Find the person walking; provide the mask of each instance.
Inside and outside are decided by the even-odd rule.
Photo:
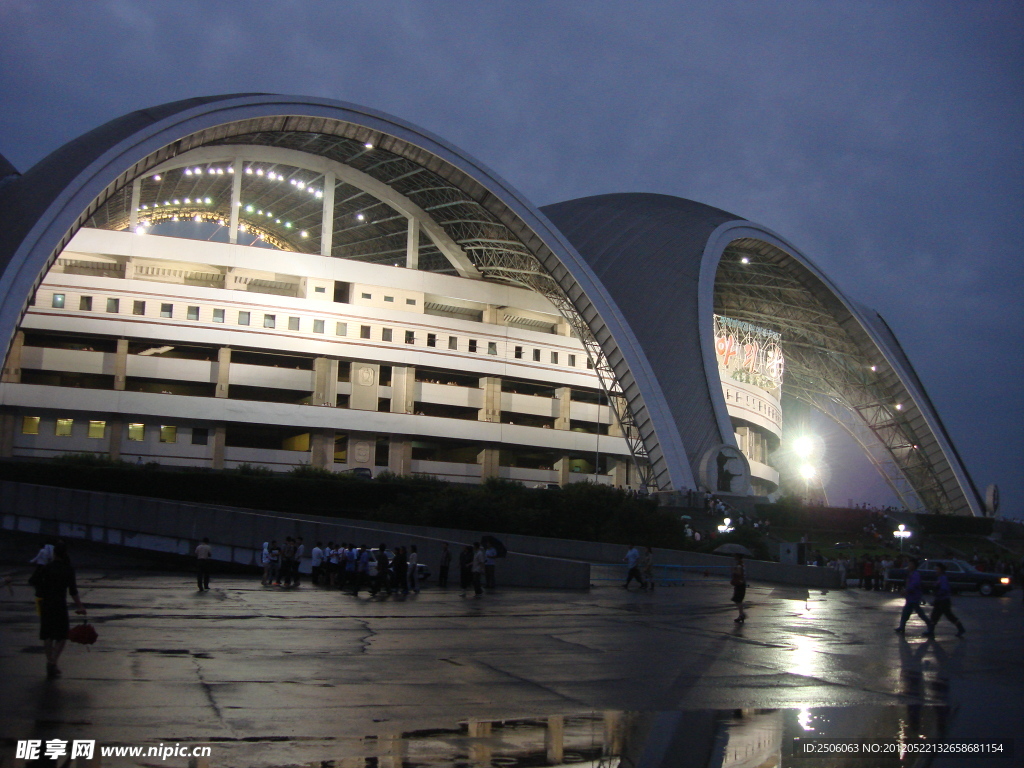
[[[640,553],[634,545],[630,544],[626,555],[623,559],[627,564],[628,571],[626,581],[622,588],[628,589],[634,577],[639,584],[641,589],[645,589],[645,584],[639,569]]]
[[[450,565],[452,560],[452,556],[446,541],[442,545],[442,549],[439,566],[438,586],[442,588],[447,588]]]
[[[210,572],[212,561],[212,550],[210,546],[208,537],[204,537],[201,543],[196,547],[195,552],[197,567],[197,575],[198,591],[209,591]]]
[[[905,603],[902,612],[899,625],[894,631],[901,634],[905,633],[906,624],[912,613],[917,613],[929,629],[931,629],[930,621],[920,605],[923,595],[923,591],[917,558],[911,557],[908,562],[908,571],[904,587]]]
[[[297,548],[294,538],[288,535],[280,553],[281,561],[280,572],[281,580],[284,587],[292,587],[293,579],[297,574],[297,565],[295,560]]]
[[[47,677],[52,679],[61,676],[61,671],[57,664],[66,643],[70,626],[66,597],[70,595],[74,603],[76,614],[85,616],[87,612],[79,597],[74,570],[70,560],[65,542],[59,540],[53,547],[52,560],[39,568],[30,579],[30,584],[34,587],[39,598],[40,632],[39,637],[43,641],[46,664]]]
[[[410,549],[407,562],[407,591],[410,590],[415,594],[419,594],[420,590],[418,584],[418,554],[417,545],[410,545]]]
[[[496,587],[496,566],[497,550],[493,543],[489,541],[484,550],[485,564],[484,562],[485,572],[485,583],[487,591],[493,591]]]
[[[395,554],[392,563],[392,568],[394,575],[396,590],[400,590],[403,595],[408,595],[409,591],[408,574],[409,559],[404,546],[398,546],[395,550]]]
[[[272,540],[269,547],[270,565],[270,571],[267,585],[280,585],[281,569],[281,549],[276,540]]]
[[[470,545],[465,545],[460,553],[459,561],[460,569],[460,585],[462,593],[464,597],[472,582],[472,565],[474,553],[473,549]]]
[[[321,581],[321,571],[323,566],[324,554],[321,541],[317,541],[311,551],[311,582],[315,585],[320,585]]]
[[[481,597],[483,593],[482,582],[485,571],[485,565],[486,557],[479,541],[473,543],[473,553],[471,567],[471,575],[475,598]]]
[[[653,552],[651,547],[647,546],[641,556],[639,566],[645,589],[653,591],[655,586],[653,571],[654,565]]]
[[[928,637],[933,637],[935,629],[940,619],[945,615],[957,628],[957,636],[962,636],[966,633],[964,626],[951,609],[951,600],[952,592],[946,572],[946,565],[938,561],[935,566],[938,572],[933,608],[930,620],[930,628],[923,634]]]
[[[741,624],[745,622],[746,615],[743,606],[747,585],[742,553],[735,553],[735,563],[732,569],[730,583],[733,587],[733,595],[731,600],[737,607],[738,615],[734,622]]]
[[[305,547],[303,537],[297,537],[293,570],[294,586],[299,588],[301,577],[301,570],[302,562],[305,556]]]

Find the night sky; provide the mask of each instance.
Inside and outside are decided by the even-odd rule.
[[[582,2],[210,2],[1,0],[0,5],[0,152],[22,171],[75,136],[126,112],[190,96],[255,91],[326,97],[373,107],[425,127],[492,167],[537,205],[606,192],[656,192],[698,200],[760,223],[792,241],[853,297],[881,312],[900,338],[978,486],[1001,485],[1004,515],[1024,517],[1024,405],[1021,352],[1024,219],[1024,5],[1019,2]],[[847,467],[841,446],[832,455],[831,501],[889,501],[880,484]]]

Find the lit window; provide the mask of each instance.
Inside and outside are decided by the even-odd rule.
[[[272,329],[276,327],[276,315],[270,314],[265,314],[264,316],[263,327],[266,328]]]
[[[372,295],[369,293],[364,293],[361,293],[361,298],[366,299],[372,299]]]
[[[143,441],[144,439],[145,425],[142,423],[128,423],[128,440],[133,441]]]
[[[162,303],[161,305],[160,316],[163,318],[173,318],[173,304],[167,303]]]
[[[288,322],[288,329],[294,331],[300,330],[300,317],[289,317]]]
[[[250,311],[239,311],[238,316],[238,325],[246,326],[250,326]]]
[[[313,333],[325,333],[325,321],[320,319],[315,319],[313,322]]]
[[[477,340],[471,339],[468,343],[468,351],[472,353],[477,352]]]
[[[225,323],[225,309],[214,309],[212,317],[213,322],[218,323]]]
[[[386,302],[393,303],[394,301],[394,297],[392,296],[384,296],[384,301]]]
[[[360,328],[360,338],[367,339],[371,338],[371,327],[363,324]]]
[[[448,343],[448,349],[453,350],[457,350],[458,346],[458,341],[457,337],[449,336]]]
[[[427,343],[426,341],[428,347],[436,347],[437,339],[436,334],[428,333],[427,336]]]
[[[497,342],[488,342],[488,348],[487,353],[490,355],[497,355],[498,353],[497,346]]]
[[[40,417],[36,416],[24,416],[22,426],[22,434],[31,435],[38,435],[39,433]]]
[[[105,432],[106,422],[101,420],[90,420],[88,424],[87,438],[100,439],[105,438]]]
[[[391,328],[382,328],[382,341],[391,342],[393,339],[393,333]]]
[[[72,437],[73,419],[57,418],[55,425],[55,436],[62,437]]]
[[[193,445],[208,445],[209,431],[207,428],[192,428],[192,434],[191,441]]]
[[[568,366],[571,367],[576,367],[576,355],[572,354],[568,354]]]
[[[65,304],[65,294],[61,293],[55,293],[52,297],[52,308],[64,308]]]
[[[415,331],[405,331],[405,344],[415,344],[416,339],[415,338]]]
[[[137,300],[133,302],[133,314],[142,316],[145,315],[146,309],[146,302]]]
[[[406,305],[415,306],[417,302],[416,299],[412,299],[408,298],[405,301]]]
[[[553,350],[550,354],[550,360],[551,364],[558,364],[558,352],[554,351]]]
[[[161,425],[160,430],[160,442],[165,443],[175,443],[177,438],[177,426],[171,425]]]
[[[336,336],[347,336],[347,323],[343,322],[336,322]]]
[[[92,311],[92,296],[81,296],[80,298],[79,307],[80,311]]]
[[[199,321],[199,306],[187,306],[187,320],[194,321]]]
[[[541,357],[541,350],[537,349],[533,349],[533,361],[538,362],[540,361]]]
[[[514,351],[514,355],[515,359],[522,359],[523,355],[523,346],[515,346]]]
[[[108,298],[106,304],[106,311],[109,313],[119,313],[119,299],[115,298]]]

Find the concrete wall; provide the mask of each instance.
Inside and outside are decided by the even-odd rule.
[[[439,535],[397,532],[361,522],[295,517],[230,508],[12,482],[0,480],[0,506],[3,529],[82,539],[189,556],[203,536],[210,538],[216,560],[256,566],[263,542],[275,539],[281,543],[286,536],[303,536],[308,552],[317,540],[361,544],[417,545],[420,562],[429,565],[435,576],[443,542],[450,544],[456,565],[450,576],[458,584],[457,562],[458,548],[480,538],[480,533],[438,529]],[[516,551],[499,561],[496,572],[499,585],[565,589],[588,589],[590,584],[589,563]]]

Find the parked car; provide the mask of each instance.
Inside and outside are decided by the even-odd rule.
[[[923,589],[928,591],[934,587],[937,582],[938,574],[935,564],[940,563],[945,565],[948,580],[953,591],[976,591],[985,596],[999,596],[1012,589],[1012,582],[1009,575],[979,571],[965,561],[961,560],[928,559],[921,562],[918,568],[921,575]],[[902,587],[906,581],[907,569],[890,569],[886,582],[887,586]]]

